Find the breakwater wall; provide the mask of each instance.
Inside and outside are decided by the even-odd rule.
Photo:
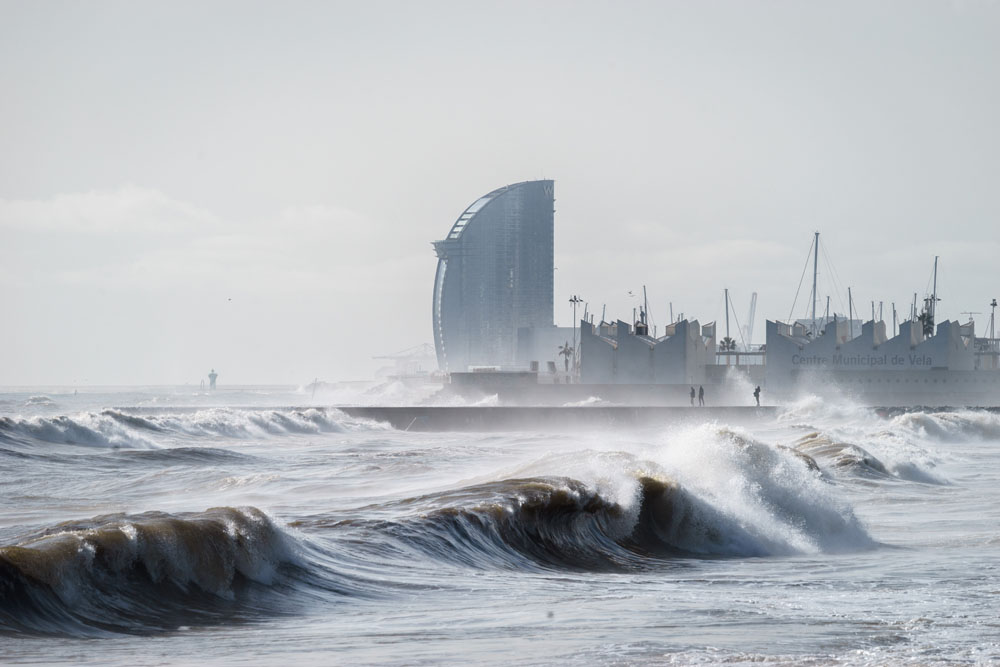
[[[370,419],[388,423],[396,429],[411,431],[455,431],[574,430],[601,428],[618,428],[671,425],[717,420],[729,423],[751,422],[775,417],[778,408],[773,406],[699,407],[666,407],[658,406],[636,407],[614,406],[564,407],[471,406],[428,406],[424,407],[337,407],[343,412],[353,417]]]

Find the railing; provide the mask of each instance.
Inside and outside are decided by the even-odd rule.
[[[766,352],[761,350],[751,351],[716,351],[716,364],[728,366],[758,366],[766,364]]]

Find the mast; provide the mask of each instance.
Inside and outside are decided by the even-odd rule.
[[[933,287],[930,311],[931,320],[932,324],[935,320],[935,315],[937,296],[937,276],[938,256],[935,256],[934,265],[934,270]]]
[[[649,313],[647,293],[645,284],[643,287],[644,312],[643,322],[646,324],[649,318]]]
[[[752,336],[754,325],[757,297],[757,292],[753,292],[751,300],[750,309],[748,315],[746,329],[746,339],[745,343],[748,352],[752,344]]]
[[[819,232],[815,232],[814,241],[814,267],[813,276],[812,299],[812,321],[813,337],[817,334],[816,315],[817,287],[818,267],[818,254]]]
[[[725,294],[726,316],[726,338],[729,339],[730,335],[729,313],[729,309],[728,288],[725,288]],[[727,344],[730,341],[726,340]]]
[[[852,288],[848,287],[849,303],[849,317],[848,322],[849,326],[850,338],[853,339],[853,305],[851,289]]]

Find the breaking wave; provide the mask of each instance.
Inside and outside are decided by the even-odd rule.
[[[149,449],[159,447],[154,441],[131,426],[115,418],[111,414],[87,412],[69,416],[18,418],[0,417],[0,440],[16,443],[29,443],[33,441],[39,441],[47,443],[84,446],[103,448],[144,448]]]
[[[1000,414],[984,410],[964,410],[952,412],[908,412],[891,417],[892,428],[911,432],[932,440],[949,441],[959,439],[967,439],[1000,440]]]
[[[891,473],[881,461],[860,446],[835,441],[829,437],[819,433],[814,432],[800,438],[793,450],[829,461],[836,468],[848,468],[858,474],[879,477],[890,477]]]
[[[209,623],[264,611],[254,592],[279,584],[281,568],[296,563],[290,540],[259,509],[223,507],[199,513],[174,515],[155,512],[131,516],[117,515],[58,525],[15,546],[0,547],[0,632],[18,632],[92,634],[106,632],[138,633],[200,623]]]
[[[637,503],[623,506],[588,485],[574,479],[533,479],[509,480],[467,489],[465,493],[487,496],[489,500],[466,507],[446,507],[431,512],[416,520],[395,525],[389,532],[441,560],[455,560],[471,566],[494,567],[499,563],[521,569],[534,565],[558,569],[600,570],[651,566],[648,559],[693,556],[766,556],[764,549],[743,529],[669,480],[642,476],[637,481]]]
[[[213,437],[254,438],[294,434],[340,433],[350,431],[388,428],[374,421],[350,417],[336,409],[247,410],[243,409],[217,408],[187,413],[179,412],[139,415],[112,409],[69,416],[19,418],[15,417],[0,417],[0,441],[25,444],[37,442],[105,448],[158,449],[157,439],[165,435],[184,438]]]
[[[759,516],[736,513],[709,495],[685,487],[668,477],[640,473],[631,478],[630,488],[625,493],[567,477],[519,478],[474,485],[455,490],[401,501],[395,509],[417,506],[425,508],[422,513],[399,520],[334,522],[325,527],[363,529],[377,534],[363,539],[369,543],[385,537],[395,540],[402,551],[416,549],[435,560],[479,568],[582,570],[586,571],[650,569],[685,558],[750,557],[785,555],[807,551],[850,551],[872,548],[874,543],[851,512],[840,508],[814,506],[803,496],[785,498],[784,507],[778,502],[762,503]],[[803,474],[812,475],[807,465],[801,465]]]

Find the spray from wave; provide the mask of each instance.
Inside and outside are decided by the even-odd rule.
[[[830,460],[840,469],[868,470],[865,474],[885,474],[904,480],[938,485],[949,483],[935,471],[942,457],[947,457],[948,449],[940,445],[977,440],[986,441],[1000,441],[1000,414],[989,410],[874,410],[842,401],[831,403],[815,397],[804,397],[781,414],[780,420],[806,432],[796,448]]]

